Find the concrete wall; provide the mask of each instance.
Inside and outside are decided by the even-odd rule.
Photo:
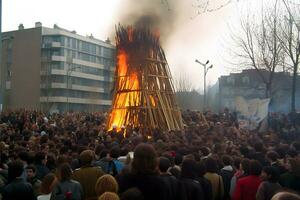
[[[20,31],[13,32],[12,53],[13,58],[13,62],[11,68],[11,82],[10,101],[8,104],[8,108],[15,109],[19,108],[32,109],[40,109],[40,78],[41,56],[41,28],[35,28],[33,29],[28,29]]]

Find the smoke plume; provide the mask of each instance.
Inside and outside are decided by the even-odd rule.
[[[119,14],[119,22],[123,25],[132,25],[138,27],[148,28],[153,31],[160,34],[160,38],[163,43],[166,43],[168,38],[175,32],[179,25],[183,15],[184,15],[183,3],[181,3],[185,1],[179,0],[123,0],[124,4],[121,8]]]

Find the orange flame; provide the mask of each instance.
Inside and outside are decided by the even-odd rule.
[[[139,83],[138,76],[136,72],[130,72],[128,69],[128,57],[125,51],[120,51],[118,52],[117,61],[118,65],[117,66],[117,80],[118,87],[122,90],[116,95],[115,99],[113,107],[114,107],[113,111],[112,111],[109,123],[110,130],[114,126],[116,126],[118,130],[123,126],[127,116],[129,107],[134,106],[138,106],[140,102],[140,92],[138,92],[139,87]]]

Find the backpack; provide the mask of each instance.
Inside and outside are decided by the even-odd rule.
[[[107,169],[107,173],[115,177],[116,175],[117,177],[118,173],[116,165],[114,161],[112,160],[110,161],[109,161]]]

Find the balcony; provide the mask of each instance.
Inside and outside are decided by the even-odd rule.
[[[72,97],[56,96],[51,96],[47,97],[44,96],[40,97],[40,102],[47,103],[51,102],[54,103],[71,103],[86,104],[103,105],[111,105],[112,101],[110,100],[92,99],[76,98]]]

